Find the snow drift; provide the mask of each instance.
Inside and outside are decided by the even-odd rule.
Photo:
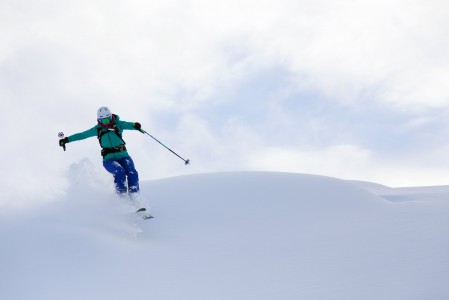
[[[109,183],[90,185],[92,177],[87,176],[85,168],[75,168],[71,173],[72,187],[61,201],[21,211],[9,211],[0,215],[0,298],[9,300],[46,299],[96,299],[215,299],[301,299],[316,300],[343,299],[348,300],[373,299],[449,299],[447,280],[449,276],[448,244],[449,222],[447,218],[449,187],[418,189],[391,189],[383,186],[312,175],[281,173],[226,173],[194,175],[142,182],[142,195],[151,203],[154,219],[146,221],[136,219],[105,187]]]

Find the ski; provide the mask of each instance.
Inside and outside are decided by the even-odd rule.
[[[136,211],[136,212],[141,218],[145,220],[148,219],[155,218],[147,212],[146,208],[141,208]]]

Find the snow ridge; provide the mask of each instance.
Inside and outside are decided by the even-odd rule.
[[[12,300],[41,299],[123,299],[142,298],[142,289],[155,299],[347,299],[405,299],[444,299],[449,296],[446,280],[449,275],[449,262],[447,258],[449,229],[447,217],[448,201],[417,199],[417,192],[409,201],[393,202],[351,182],[327,177],[303,174],[258,172],[200,174],[142,182],[142,195],[152,204],[154,219],[143,221],[130,217],[128,206],[113,196],[102,176],[82,174],[92,170],[87,164],[72,168],[71,187],[65,197],[59,201],[19,212],[2,215],[0,219],[0,235],[3,245],[0,249],[0,298]],[[439,195],[449,195],[449,189],[440,188]],[[89,185],[96,177],[98,184]]]

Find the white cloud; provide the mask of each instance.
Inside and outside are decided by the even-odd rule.
[[[445,22],[449,5],[441,1],[386,1],[364,2],[349,0],[336,3],[324,1],[263,1],[256,4],[252,1],[230,1],[225,5],[212,1],[155,2],[131,1],[125,5],[120,2],[88,1],[63,5],[50,1],[47,7],[32,5],[26,8],[23,2],[8,9],[5,24],[10,45],[8,53],[15,54],[17,49],[35,51],[37,47],[44,47],[43,52],[50,52],[57,72],[64,76],[65,90],[106,91],[115,96],[136,96],[144,92],[147,100],[157,92],[171,93],[174,87],[192,92],[190,102],[197,100],[202,103],[217,91],[213,90],[221,80],[235,80],[235,65],[244,66],[237,71],[244,74],[252,65],[281,64],[297,73],[300,87],[319,90],[340,101],[359,100],[366,89],[377,89],[377,99],[404,107],[411,105],[447,106],[448,61],[445,57],[449,46],[443,37],[449,32]],[[240,47],[245,48],[246,57],[237,57],[237,61],[231,62],[227,58]],[[250,63],[242,65],[242,60]]]
[[[270,147],[266,147],[251,157],[249,161],[252,168],[261,168],[267,170],[273,170],[287,172],[308,173],[312,173],[330,176],[350,177],[354,174],[360,174],[360,171],[365,170],[370,161],[370,152],[353,145],[336,145],[327,148],[313,149],[295,149]]]
[[[409,159],[401,160],[397,159],[391,160],[373,155],[369,150],[360,148],[354,145],[335,145],[327,148],[311,149],[302,149],[267,147],[248,157],[248,167],[255,170],[259,170],[317,174],[351,180],[361,180],[375,182],[395,187],[403,186],[424,185],[446,185],[449,179],[447,170],[449,163],[435,165],[428,156],[415,157],[415,163],[410,163]],[[431,150],[431,155],[437,156],[442,161],[443,157],[442,153],[448,148],[435,151]]]
[[[447,20],[449,4],[441,1],[378,1],[372,2],[362,1],[340,1],[331,5],[328,1],[322,1],[322,10],[302,9],[302,1],[295,10],[285,12],[283,21],[266,32],[255,34],[253,40],[254,48],[266,53],[267,58],[275,58],[282,61],[299,75],[299,84],[323,92],[339,101],[363,101],[362,97],[365,90],[377,89],[375,100],[381,100],[404,109],[411,105],[447,107],[449,103],[448,99],[447,84],[449,62],[444,53],[448,51],[449,45],[444,37],[448,32]]]

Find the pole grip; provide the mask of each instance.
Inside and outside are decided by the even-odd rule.
[[[58,138],[61,139],[65,138],[64,137],[64,133],[63,132],[59,132],[58,134]],[[65,144],[62,146],[64,151],[66,151],[66,148]]]

